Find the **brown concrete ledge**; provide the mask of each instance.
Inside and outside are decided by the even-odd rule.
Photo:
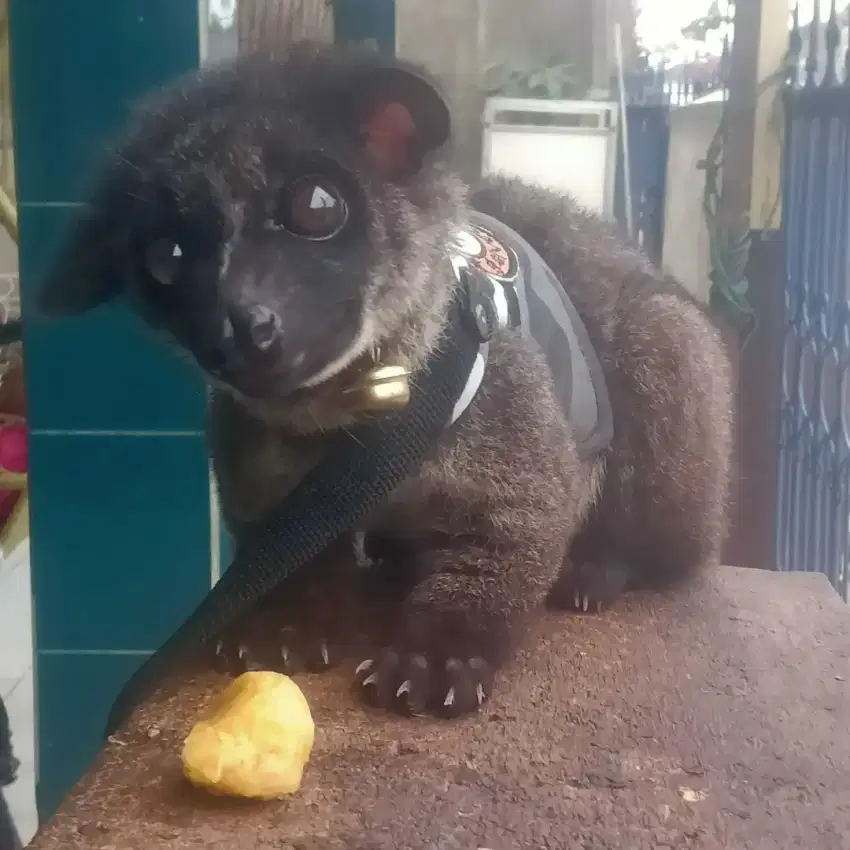
[[[483,716],[457,723],[394,719],[368,713],[348,696],[348,676],[314,677],[303,683],[318,724],[317,743],[301,794],[286,803],[252,804],[219,801],[187,787],[181,777],[178,756],[181,740],[200,703],[221,687],[221,680],[207,674],[184,686],[179,697],[161,696],[145,706],[34,842],[37,850],[158,850],[165,848],[316,850],[347,848],[354,850],[493,850],[719,848],[832,850],[850,845],[850,612],[821,576],[774,574],[722,568],[686,595],[636,598],[600,617],[550,616]]]

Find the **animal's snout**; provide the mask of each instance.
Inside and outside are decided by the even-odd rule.
[[[223,335],[225,339],[232,339],[238,349],[248,355],[253,351],[265,352],[278,340],[282,324],[281,318],[277,312],[263,305],[238,306],[230,310],[224,321]]]
[[[230,307],[223,316],[217,342],[208,352],[206,366],[211,373],[221,378],[231,378],[250,369],[252,365],[257,365],[281,337],[282,320],[277,312],[263,305],[256,304],[246,305],[241,304]]]

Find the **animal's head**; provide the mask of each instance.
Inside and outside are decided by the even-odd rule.
[[[373,350],[392,351],[409,362],[421,359],[435,342],[451,289],[444,276],[433,274],[452,231],[463,191],[437,156],[450,138],[449,112],[438,90],[419,69],[374,53],[301,45],[280,56],[254,55],[182,80],[142,105],[130,133],[106,165],[85,215],[80,219],[42,292],[41,311],[52,316],[82,314],[115,297],[126,297],[149,324],[166,332],[209,376],[245,398],[278,403],[334,379]]]

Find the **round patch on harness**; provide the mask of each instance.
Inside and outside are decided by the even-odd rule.
[[[513,282],[517,277],[519,265],[516,253],[496,237],[491,231],[476,225],[471,225],[458,236],[457,247],[469,264],[492,279],[504,282]]]

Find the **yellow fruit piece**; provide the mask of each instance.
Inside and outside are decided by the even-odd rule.
[[[182,755],[184,773],[191,783],[216,794],[258,799],[276,799],[295,793],[300,788],[303,772],[314,743],[315,727],[307,701],[298,686],[287,676],[272,671],[252,671],[241,675],[217,698],[186,738]]]

